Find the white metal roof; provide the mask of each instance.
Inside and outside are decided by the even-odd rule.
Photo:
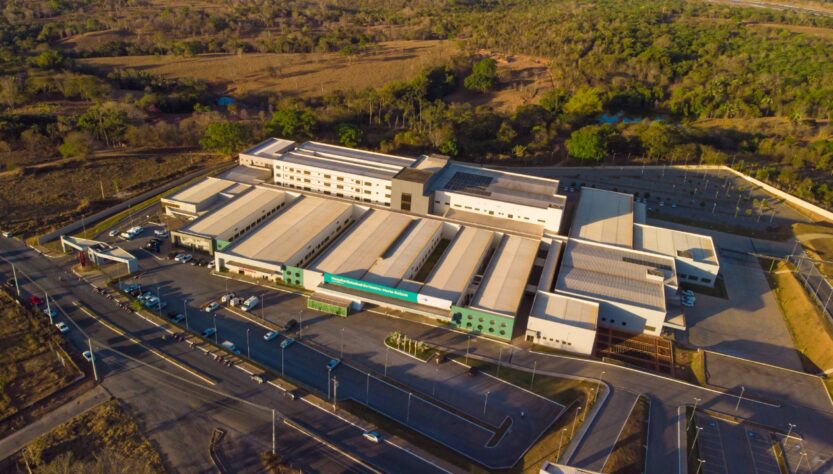
[[[665,282],[676,287],[676,278],[674,260],[668,257],[611,246],[579,241],[572,239],[567,243],[555,289],[574,294],[597,297],[657,310],[665,311],[665,297],[664,290]]]
[[[524,293],[529,276],[537,255],[539,241],[512,235],[504,235],[490,263],[471,305],[472,306],[514,317]]]
[[[416,161],[415,159],[357,149],[310,141],[304,143],[297,147],[297,152],[304,152],[319,156],[334,158],[345,161],[352,161],[357,163],[374,164],[396,167],[401,168],[408,167]]]
[[[489,199],[540,208],[545,208],[553,206],[562,207],[567,199],[563,196],[557,194],[558,181],[554,179],[531,176],[484,168],[468,166],[458,163],[450,163],[442,172],[433,185],[433,189],[441,189],[445,191],[483,197]]]
[[[274,137],[265,140],[262,142],[244,151],[243,154],[255,156],[263,158],[269,158],[276,159],[282,154],[290,150],[295,147],[295,142],[290,140],[275,138]]]
[[[529,317],[558,322],[588,329],[595,329],[598,321],[599,303],[542,291],[537,291]]]
[[[422,218],[412,228],[399,243],[396,248],[389,256],[381,258],[369,269],[363,279],[367,281],[391,287],[395,287],[403,277],[422,251],[441,231],[442,224],[439,220]]]
[[[319,171],[330,171],[380,179],[391,179],[403,168],[399,167],[386,166],[370,162],[358,162],[350,160],[341,160],[326,156],[320,156],[304,153],[294,152],[290,152],[283,155],[280,159],[281,162],[314,168]]]
[[[581,196],[573,220],[570,236],[587,240],[629,247],[633,244],[633,195],[586,187],[582,187]]]
[[[352,204],[334,200],[323,199],[311,196],[304,196],[299,198],[291,205],[259,228],[255,232],[240,240],[232,247],[225,249],[223,253],[230,254],[271,263],[283,263],[294,256],[336,219],[346,215],[352,209]]]
[[[449,300],[456,302],[471,280],[478,268],[479,260],[490,248],[494,232],[472,227],[463,227],[457,234],[454,240],[445,252],[423,287],[420,293],[437,298]]]
[[[386,251],[413,220],[408,215],[381,210],[372,210],[365,213],[361,220],[353,225],[352,229],[335,243],[309,267],[313,270],[347,276],[353,278],[360,278]]]
[[[713,239],[709,236],[694,234],[672,229],[636,224],[634,228],[634,249],[642,250],[667,255],[677,258],[718,265]]]
[[[165,199],[166,200],[198,205],[222,192],[229,190],[235,190],[242,193],[242,187],[249,187],[247,185],[228,180],[211,177],[209,177]]]
[[[214,238],[225,234],[230,231],[236,231],[241,223],[251,219],[253,213],[265,213],[269,210],[279,205],[284,201],[286,196],[284,192],[280,190],[258,186],[246,193],[234,199],[212,212],[198,219],[182,230],[186,232],[194,233]]]

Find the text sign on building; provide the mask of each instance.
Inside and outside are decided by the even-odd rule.
[[[328,273],[324,273],[324,282],[345,287],[375,294],[382,296],[393,298],[416,303],[417,301],[417,293],[389,287],[373,283]]]

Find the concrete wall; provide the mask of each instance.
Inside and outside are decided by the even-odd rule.
[[[434,192],[432,207],[432,213],[436,215],[443,215],[450,209],[508,219],[520,222],[545,226],[545,230],[556,234],[560,230],[563,209],[553,208],[542,208],[493,200],[485,197],[480,197],[443,190],[438,190]]]
[[[526,334],[526,341],[562,350],[588,355],[593,353],[597,330],[578,327],[554,320],[535,317],[530,315],[527,325]]]
[[[595,298],[584,295],[580,295],[556,289],[556,294],[562,294],[590,301],[595,301],[599,303],[599,311],[598,326],[600,326],[636,334],[642,333],[659,336],[661,332],[666,315],[666,311],[660,311],[619,302],[610,301],[600,298]]]
[[[274,165],[277,160],[273,158],[265,157],[258,156],[241,153],[239,156],[239,164],[241,165],[254,167],[261,168],[273,169]]]
[[[676,258],[675,262],[678,280],[679,283],[684,283],[695,284],[707,287],[713,288],[719,271],[719,266],[707,264],[703,262],[698,262],[682,258]]]
[[[401,211],[426,215],[432,212],[431,197],[425,195],[426,184],[397,179],[394,178],[391,183],[391,208],[395,210],[403,210]],[[410,209],[403,209],[402,204],[402,194],[409,194],[411,197]]]
[[[214,254],[214,249],[213,240],[209,238],[174,231],[171,234],[171,238],[174,244],[183,247],[201,250],[210,254]]]

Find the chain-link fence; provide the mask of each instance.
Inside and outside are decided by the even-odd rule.
[[[795,265],[795,272],[799,279],[813,298],[818,306],[822,309],[829,319],[833,322],[833,307],[830,306],[833,302],[833,286],[823,274],[818,270],[818,265],[826,263],[833,264],[833,262],[826,262],[817,260],[810,258],[802,249],[798,253],[788,256],[787,260]]]

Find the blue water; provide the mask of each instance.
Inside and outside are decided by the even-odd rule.
[[[220,106],[227,106],[236,103],[235,99],[231,97],[225,96],[221,97],[217,100],[217,105]]]
[[[647,116],[629,116],[624,114],[624,112],[619,112],[615,114],[611,114],[605,113],[598,117],[597,116],[596,122],[602,124],[611,124],[622,123],[627,124],[634,123],[638,123],[644,120],[660,121],[664,121],[667,119],[661,115]]]

